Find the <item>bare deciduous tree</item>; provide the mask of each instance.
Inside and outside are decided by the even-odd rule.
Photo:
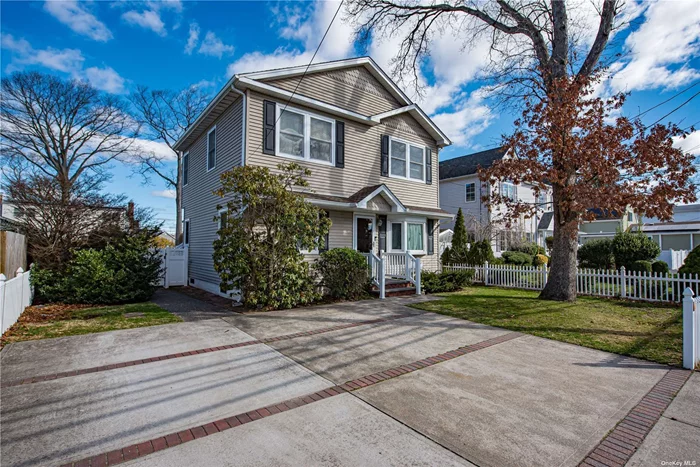
[[[672,198],[690,199],[683,182],[689,183],[687,161],[679,151],[673,152],[671,137],[680,135],[677,128],[656,128],[627,145],[617,144],[609,138],[601,142],[596,151],[573,144],[576,127],[560,119],[565,118],[593,126],[585,129],[590,144],[595,137],[611,133],[631,139],[635,136],[628,128],[638,128],[628,121],[609,129],[604,126],[602,102],[587,102],[597,106],[598,113],[584,123],[573,110],[584,112],[580,94],[590,89],[590,79],[600,68],[602,58],[614,29],[624,23],[623,0],[600,0],[597,27],[586,27],[575,11],[585,3],[570,0],[450,0],[441,3],[419,0],[349,0],[349,17],[355,18],[360,39],[368,41],[375,35],[385,36],[398,35],[402,38],[394,63],[394,76],[413,76],[416,86],[420,84],[420,67],[430,52],[430,46],[435,34],[449,28],[458,34],[466,46],[487,35],[491,42],[490,69],[493,85],[505,99],[527,96],[533,106],[535,101],[554,108],[567,107],[567,112],[550,115],[554,120],[539,123],[554,125],[554,129],[539,128],[539,140],[529,139],[529,151],[525,151],[527,135],[538,131],[536,119],[532,118],[521,128],[520,139],[508,139],[506,145],[532,157],[524,162],[518,162],[519,153],[512,159],[496,165],[485,175],[495,180],[511,179],[539,184],[545,179],[553,183],[554,243],[549,280],[540,297],[549,299],[570,300],[575,299],[577,232],[578,223],[585,215],[585,208],[624,204],[624,196],[631,195],[630,204],[635,204],[644,191],[640,185],[634,185],[638,190],[629,190],[629,181],[609,175],[623,168],[643,178],[644,173],[667,169],[671,183],[663,190],[653,190],[652,208],[644,210],[667,218]],[[577,200],[586,179],[603,175],[616,197],[609,203],[603,197]],[[548,149],[543,161],[535,156],[533,148],[539,146]],[[644,156],[644,163],[623,162],[625,157]],[[529,169],[532,176],[517,173]]]
[[[205,108],[209,100],[209,96],[196,87],[192,86],[179,91],[163,90],[151,90],[144,86],[139,86],[130,98],[135,110],[135,118],[148,129],[143,135],[151,140],[165,143],[171,150],[172,154],[157,153],[146,148],[136,151],[134,156],[138,165],[137,171],[147,183],[152,175],[161,179],[169,187],[176,191],[176,241],[179,241],[181,233],[181,221],[182,155],[173,149],[174,145],[187,128],[192,125]],[[172,161],[177,162],[172,169]]]

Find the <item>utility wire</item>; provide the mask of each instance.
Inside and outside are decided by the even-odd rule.
[[[700,95],[700,91],[696,93],[688,99],[678,106],[651,124],[650,125],[646,125],[644,129],[645,130],[658,123],[665,118],[676,112],[678,110],[689,103],[692,100],[699,95]]]
[[[699,80],[695,82],[695,83],[679,92],[671,97],[659,103],[644,111],[637,115],[637,117],[640,117],[651,111],[672,100],[699,84],[700,84],[700,80]]]
[[[282,110],[279,114],[275,121],[275,128],[279,120],[289,104],[293,98],[297,90],[304,78],[307,73],[309,68],[312,64],[323,43],[341,8],[345,0],[341,0],[339,5],[324,34],[311,59],[305,69],[304,72],[297,83],[291,95],[287,100]],[[254,152],[257,152],[261,147],[265,139],[262,140],[257,148]]]

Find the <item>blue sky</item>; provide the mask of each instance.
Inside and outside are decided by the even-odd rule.
[[[0,28],[2,32],[0,71],[3,75],[18,70],[33,69],[87,80],[104,91],[126,96],[139,83],[155,88],[181,88],[195,84],[213,95],[234,72],[308,63],[339,3],[335,2],[220,2],[171,1],[82,2],[68,1],[40,2],[8,1],[0,2]],[[611,61],[611,79],[602,84],[599,92],[632,91],[623,113],[631,116],[670,97],[700,80],[700,11],[695,0],[672,0],[657,2],[628,2],[626,16],[631,22],[616,33],[611,52],[622,54]],[[430,58],[423,65],[424,94],[415,98],[456,143],[440,153],[443,160],[498,145],[500,135],[510,131],[515,111],[495,107],[483,90],[485,83],[478,75],[486,62],[486,40],[477,40],[467,48],[448,30],[433,41]],[[127,165],[119,163],[110,168],[114,177],[106,189],[116,193],[124,193],[139,204],[153,208],[169,230],[174,228],[174,200],[156,178],[146,187]],[[351,41],[352,26],[340,12],[315,62],[369,53],[387,72],[396,49],[396,38],[375,38],[365,51]],[[596,20],[592,2],[578,0],[571,16],[578,17],[584,43]],[[664,120],[687,126],[700,121],[700,96]],[[642,117],[646,123],[652,123],[700,90],[699,85]],[[700,155],[700,130],[678,145]]]

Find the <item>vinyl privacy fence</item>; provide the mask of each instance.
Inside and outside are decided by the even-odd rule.
[[[624,267],[618,270],[606,270],[578,269],[577,280],[577,294],[593,296],[659,302],[680,303],[683,298],[683,291],[688,287],[697,295],[700,291],[700,277],[696,274],[668,274],[626,271]],[[545,266],[540,267],[505,265],[492,265],[487,263],[478,267],[465,264],[445,264],[442,269],[447,271],[466,270],[475,270],[475,281],[490,286],[535,290],[542,290],[547,282],[549,271]]]
[[[19,268],[16,273],[16,277],[8,280],[4,274],[0,274],[0,326],[2,334],[14,324],[15,324],[26,307],[31,305],[33,295],[30,283],[30,277],[31,271],[24,272],[22,268]]]

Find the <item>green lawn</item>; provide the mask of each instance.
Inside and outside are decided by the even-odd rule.
[[[2,345],[15,342],[68,336],[172,323],[183,321],[179,317],[150,302],[100,307],[91,307],[64,305],[31,306],[22,315],[19,321],[2,336]]]
[[[547,338],[658,362],[680,366],[682,362],[682,311],[680,306],[663,305],[626,301],[608,300],[580,296],[575,303],[545,301],[537,299],[538,292],[490,287],[471,287],[459,292],[439,295],[443,300],[419,303],[412,306],[420,309]]]

